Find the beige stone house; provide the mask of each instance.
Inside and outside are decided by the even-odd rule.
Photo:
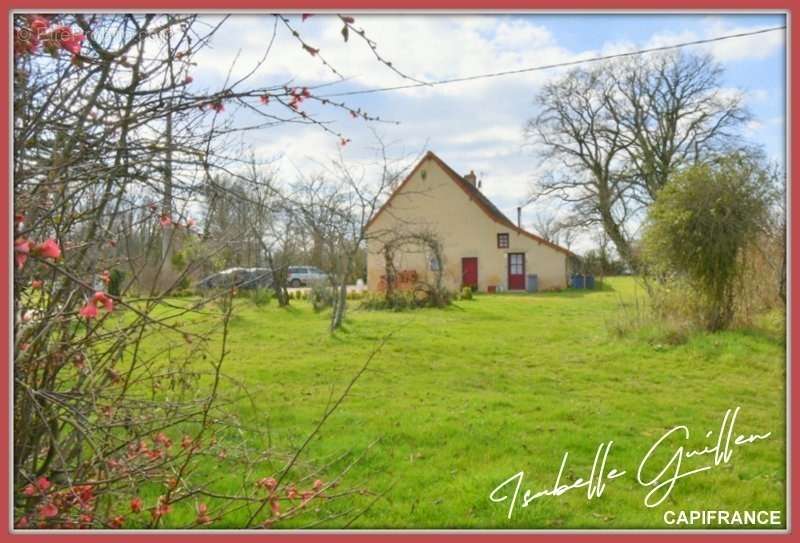
[[[540,291],[567,287],[569,259],[571,252],[519,227],[508,218],[479,190],[474,173],[460,176],[432,152],[428,152],[371,219],[367,227],[367,286],[373,292],[385,287],[388,252],[397,277],[413,280],[432,281],[438,269],[442,271],[442,280],[445,287],[452,289],[470,286],[479,291],[522,291],[528,289],[528,276],[535,274],[538,278],[529,281]],[[438,241],[439,251],[434,250],[421,240],[434,239]]]

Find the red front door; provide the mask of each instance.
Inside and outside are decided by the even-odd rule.
[[[508,286],[509,290],[525,290],[525,257],[524,253],[508,253]]]
[[[477,257],[469,257],[465,258],[462,258],[462,287],[467,286],[471,287],[473,290],[477,290],[478,286],[478,261]]]

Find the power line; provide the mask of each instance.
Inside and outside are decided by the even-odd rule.
[[[779,26],[752,31],[720,36],[704,39],[638,50],[565,62],[483,74],[425,82],[412,83],[396,86],[350,91],[321,95],[320,98],[326,98],[370,94],[421,87],[430,87],[447,84],[532,72],[596,62],[668,50],[749,36],[786,29],[786,26]]]

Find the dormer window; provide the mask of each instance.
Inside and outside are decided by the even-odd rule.
[[[509,234],[507,233],[498,233],[497,236],[497,247],[503,249],[508,248],[509,246]]]

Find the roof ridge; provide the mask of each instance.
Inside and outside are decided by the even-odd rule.
[[[387,200],[378,210],[368,222],[365,228],[368,228],[389,205],[394,197],[413,176],[423,163],[429,159],[434,160],[457,185],[492,219],[496,222],[503,224],[518,233],[524,235],[542,244],[571,256],[575,256],[571,251],[526,230],[514,224],[494,203],[475,186],[466,180],[430,149],[391,194]]]

